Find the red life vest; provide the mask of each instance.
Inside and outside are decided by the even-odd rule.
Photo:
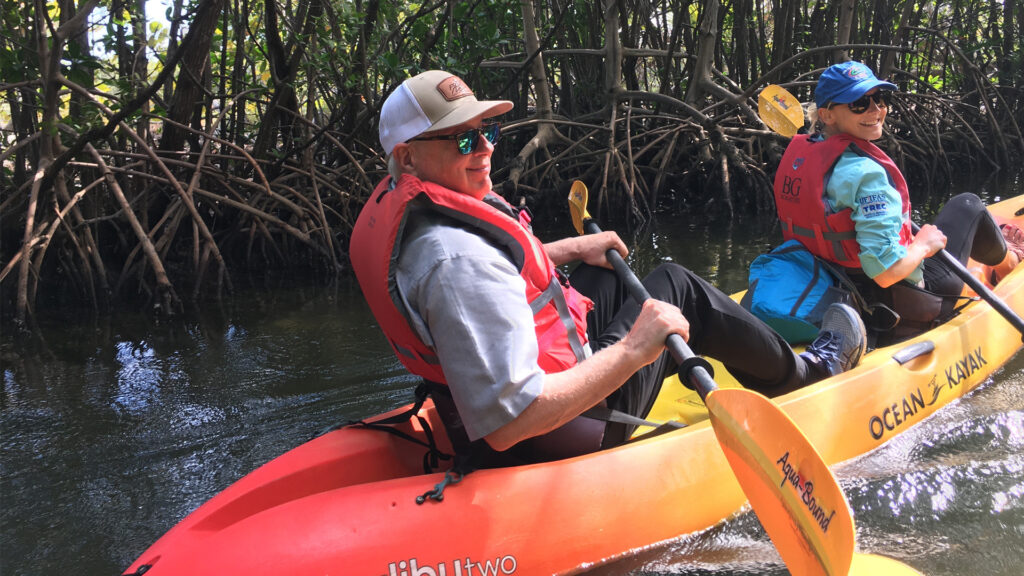
[[[526,297],[532,308],[539,351],[538,366],[547,373],[562,371],[582,361],[586,341],[586,316],[594,304],[564,282],[538,239],[529,231],[527,214],[522,210],[518,219],[511,216],[514,211],[501,197],[490,194],[485,202],[430,182],[424,182],[410,175],[403,175],[394,188],[390,177],[379,184],[359,214],[351,236],[350,259],[365,298],[397,356],[409,371],[433,382],[447,383],[435,352],[422,341],[412,327],[398,293],[396,270],[405,222],[412,206],[427,208],[471,226],[484,236],[495,240],[507,249],[526,284]],[[506,209],[508,213],[488,203],[495,203]]]
[[[880,149],[868,141],[845,134],[837,134],[823,140],[813,139],[807,135],[796,135],[786,149],[775,178],[774,193],[777,211],[782,224],[784,240],[796,239],[815,255],[849,268],[860,268],[859,254],[860,248],[856,240],[855,226],[851,218],[852,209],[847,208],[835,213],[829,213],[825,199],[825,179],[843,153],[848,149],[877,161],[887,172],[890,185],[899,192],[902,200],[903,223],[900,230],[900,244],[907,247],[913,239],[910,216],[910,202],[907,185],[902,175],[891,159]]]

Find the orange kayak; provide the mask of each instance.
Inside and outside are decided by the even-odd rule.
[[[578,573],[641,549],[710,527],[740,509],[746,500],[717,442],[698,397],[675,381],[667,381],[650,419],[687,421],[687,427],[591,455],[541,464],[477,471],[446,487],[443,500],[417,503],[417,498],[444,480],[444,473],[423,474],[424,447],[393,435],[356,426],[325,434],[274,459],[243,478],[194,511],[149,548],[123,574],[202,575],[488,576]],[[775,399],[815,445],[829,464],[836,464],[872,450],[975,388],[1021,349],[1021,335],[987,304],[976,300],[951,321],[908,342],[870,352],[854,370]],[[1024,266],[1020,266],[993,289],[1018,314],[1024,314]],[[1024,226],[1024,195],[989,206],[998,219]],[[429,401],[421,410],[442,450],[451,452],[439,420]],[[416,419],[399,426],[410,435],[425,439]],[[738,386],[719,365],[716,370],[720,387]]]

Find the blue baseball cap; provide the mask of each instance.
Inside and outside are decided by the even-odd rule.
[[[849,103],[855,101],[874,88],[879,87],[894,90],[898,87],[894,84],[879,80],[869,68],[861,62],[850,61],[833,65],[826,69],[821,75],[815,90],[815,101],[818,107],[824,107],[828,102],[841,103]]]

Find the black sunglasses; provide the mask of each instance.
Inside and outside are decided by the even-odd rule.
[[[872,100],[876,104],[879,109],[888,109],[892,95],[892,90],[882,90],[870,95],[865,95],[858,99],[847,104],[851,112],[858,115],[866,112],[870,108]],[[830,102],[827,108],[832,108],[837,103]]]
[[[475,151],[481,135],[492,145],[496,145],[500,137],[500,122],[494,122],[456,134],[413,138],[412,140],[455,140],[460,154],[467,155]]]

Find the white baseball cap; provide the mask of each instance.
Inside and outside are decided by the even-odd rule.
[[[502,114],[513,108],[513,102],[504,100],[482,101],[476,99],[472,91],[462,79],[448,72],[437,70],[424,72],[406,80],[386,99],[381,109],[379,125],[379,138],[386,155],[390,155],[395,146],[428,131],[437,131],[464,123],[478,117],[486,118]]]

